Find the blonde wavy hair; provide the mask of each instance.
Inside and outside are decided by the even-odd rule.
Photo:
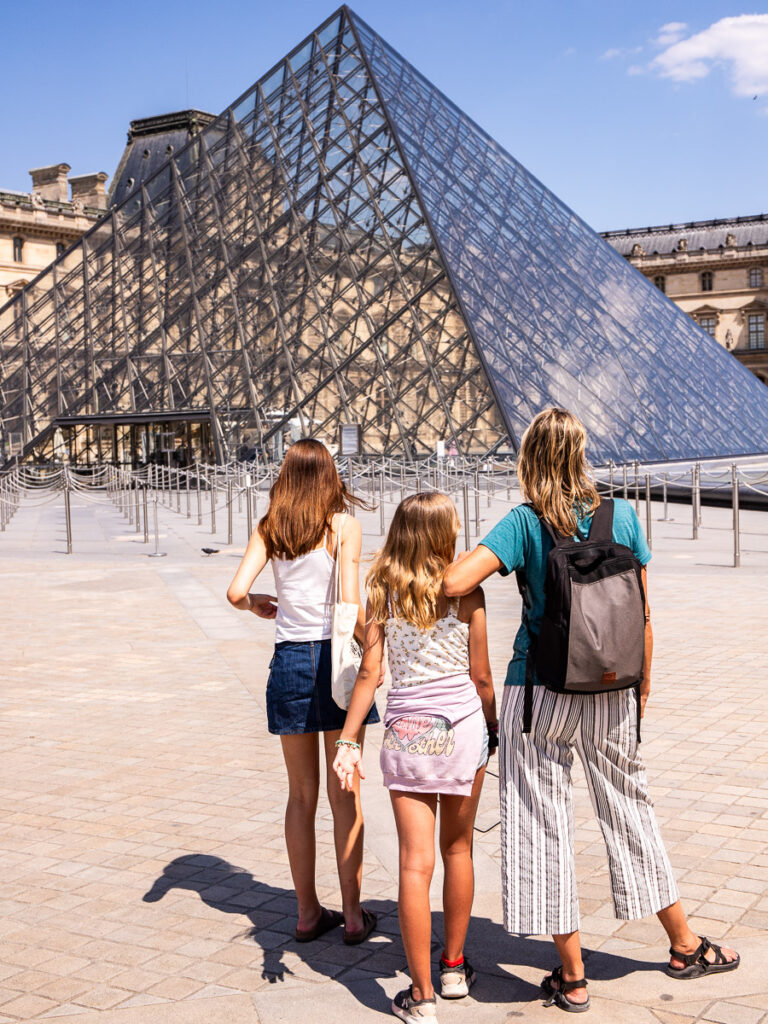
[[[531,504],[539,517],[547,521],[556,531],[565,536],[573,536],[578,528],[578,519],[595,511],[600,501],[586,458],[587,431],[577,417],[565,409],[549,408],[539,413],[531,422],[523,435],[518,458],[517,473],[523,495]]]
[[[384,624],[389,615],[389,601],[394,615],[412,623],[422,630],[430,628],[438,619],[445,570],[453,560],[460,525],[455,506],[446,494],[431,492],[408,496],[397,507],[383,548],[377,554],[366,579],[366,586],[374,623]]]

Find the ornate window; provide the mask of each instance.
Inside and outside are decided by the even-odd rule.
[[[64,252],[66,247],[64,242],[56,242],[56,254],[57,258],[61,256]]]
[[[710,335],[715,338],[717,318],[713,315],[706,315],[704,316],[700,316],[698,320],[700,327]]]
[[[663,293],[665,293],[666,287],[666,281],[664,275],[654,276],[653,282],[656,287]]]
[[[750,268],[749,273],[749,287],[762,287],[763,283],[763,269],[759,266],[754,268]]]
[[[753,350],[765,348],[765,314],[750,314],[748,317],[748,340],[749,348]]]
[[[23,261],[23,254],[24,240],[20,237],[13,237],[13,260],[19,263]]]
[[[701,272],[700,278],[702,291],[713,291],[713,273],[709,271]]]

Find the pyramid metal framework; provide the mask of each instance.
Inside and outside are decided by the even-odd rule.
[[[0,311],[0,423],[6,456],[108,458],[134,463],[150,456],[159,429],[173,432],[193,456],[209,452],[220,461],[248,451],[278,455],[287,436],[310,435],[335,443],[341,423],[360,423],[365,451],[416,457],[433,452],[439,440],[464,455],[514,448],[534,412],[552,403],[569,407],[585,421],[595,462],[699,457],[768,451],[768,390],[344,6]]]

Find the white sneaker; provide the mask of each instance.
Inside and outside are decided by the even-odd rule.
[[[435,995],[429,999],[415,1000],[413,996],[412,986],[400,992],[395,996],[391,1004],[392,1013],[407,1024],[421,1024],[424,1020],[433,1024],[437,1024],[436,1003]]]
[[[474,970],[466,959],[459,966],[451,966],[445,963],[441,957],[440,964],[440,994],[443,999],[455,999],[465,997],[476,979],[476,974]]]

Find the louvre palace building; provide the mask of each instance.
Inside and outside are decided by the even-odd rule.
[[[539,409],[554,404],[570,407],[587,425],[593,462],[659,461],[768,452],[768,399],[764,362],[768,241],[764,217],[597,234],[348,8],[342,6],[218,115],[190,111],[133,122],[124,154],[106,193],[101,173],[81,183],[71,232],[52,235],[51,261],[32,277],[16,271],[34,230],[21,219],[34,208],[65,220],[65,164],[45,169],[62,210],[49,208],[40,188],[22,199],[7,242],[0,202],[0,270],[10,272],[0,304],[0,467],[27,460],[135,466],[154,460],[169,435],[177,462],[278,458],[291,438],[314,435],[335,448],[343,425],[359,426],[364,454],[412,459],[431,456],[441,441],[456,456],[514,455],[524,428]]]

